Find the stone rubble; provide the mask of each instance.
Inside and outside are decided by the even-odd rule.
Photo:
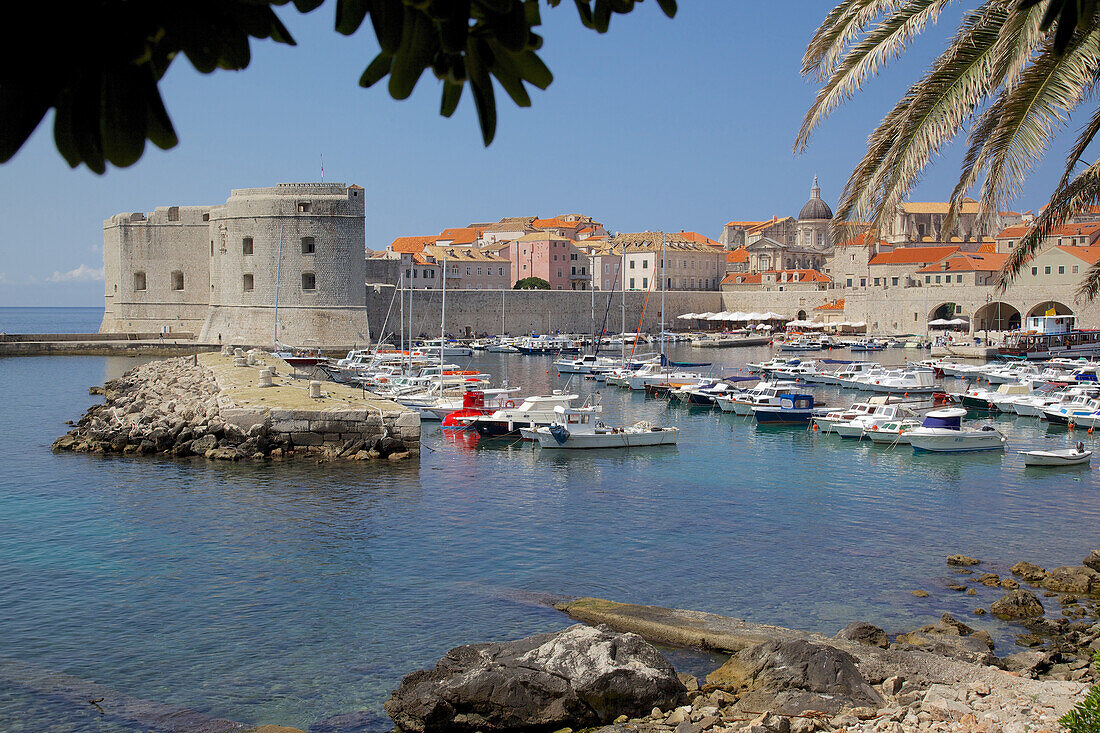
[[[363,460],[375,459],[402,460],[409,457],[409,450],[400,439],[384,435],[370,441],[354,438],[331,445],[299,445],[292,434],[271,429],[270,424],[254,424],[246,430],[223,418],[222,411],[229,406],[220,391],[212,371],[190,356],[142,364],[91,392],[105,396],[105,403],[93,405],[68,433],[53,442],[52,450],[105,454],[158,454],[178,457],[203,456],[208,459],[230,461],[296,458]]]

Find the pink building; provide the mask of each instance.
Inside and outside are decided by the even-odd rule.
[[[527,277],[539,277],[549,282],[551,290],[588,290],[591,282],[591,258],[570,240],[563,237],[544,232],[535,232],[499,247],[498,254],[511,261],[512,284]]]

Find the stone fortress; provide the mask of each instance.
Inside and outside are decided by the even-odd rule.
[[[235,189],[222,205],[158,207],[153,213],[117,214],[104,222],[105,313],[100,332],[185,332],[205,343],[246,343],[271,346],[278,328],[278,342],[296,345],[363,344],[370,340],[365,299],[365,203],[363,188],[336,183],[286,183],[266,188]]]

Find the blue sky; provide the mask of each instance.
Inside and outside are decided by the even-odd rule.
[[[379,250],[401,234],[435,234],[445,227],[512,216],[585,212],[617,231],[692,229],[716,238],[725,221],[797,214],[817,173],[826,200],[833,205],[872,128],[953,30],[955,17],[943,19],[908,55],[825,123],[803,155],[792,154],[793,139],[816,88],[798,75],[802,51],[830,4],[822,1],[681,0],[677,18],[668,20],[653,1],[641,3],[631,15],[613,17],[611,31],[603,36],[582,27],[571,2],[543,10],[544,59],[556,77],[548,91],[532,90],[533,107],[519,110],[498,88],[499,131],[491,148],[483,148],[468,92],[451,120],[438,116],[439,84],[428,71],[409,100],[396,103],[382,86],[363,91],[356,81],[377,50],[368,22],[355,36],[343,37],[331,30],[334,1],[303,17],[288,5],[277,11],[300,45],[254,43],[252,64],[244,71],[199,75],[181,57],[160,85],[181,142],[169,152],[150,147],[138,165],[99,176],[67,166],[52,146],[52,120],[48,118],[14,159],[0,168],[4,196],[0,205],[0,305],[102,305],[102,220],[121,211],[148,211],[159,205],[223,203],[230,189],[318,179],[323,154],[326,180],[356,183],[367,189],[366,246]],[[924,177],[914,199],[944,200],[954,185],[958,145]],[[1040,206],[1057,178],[1057,164],[1036,171],[1016,206],[1021,210]]]

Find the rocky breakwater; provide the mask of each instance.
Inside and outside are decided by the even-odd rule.
[[[323,391],[303,381],[284,376],[292,371],[283,361],[255,350],[247,355],[228,353],[170,359],[141,365],[91,391],[105,396],[104,404],[93,405],[68,433],[54,441],[53,450],[96,453],[157,454],[231,461],[306,458],[325,460],[402,460],[419,455],[419,416],[401,406],[368,393],[337,385],[326,385]]]

